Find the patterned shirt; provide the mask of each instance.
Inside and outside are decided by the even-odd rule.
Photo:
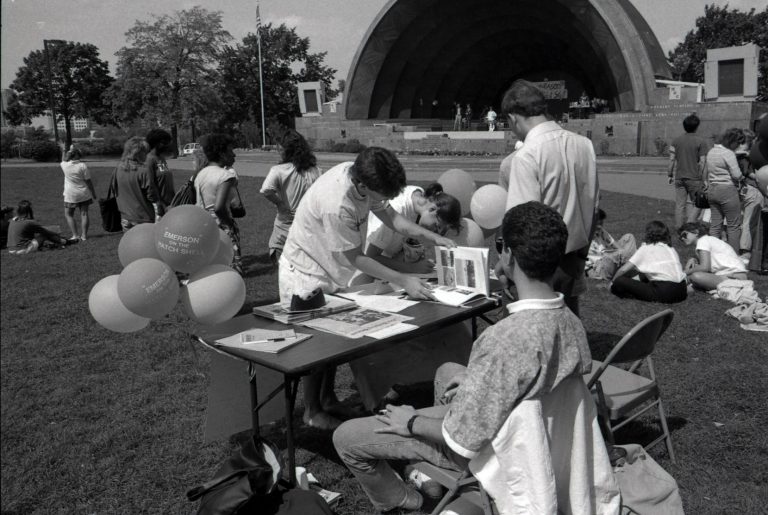
[[[588,373],[591,367],[591,356],[584,329],[579,319],[564,305],[563,296],[559,294],[555,299],[526,299],[508,305],[509,316],[489,328],[475,341],[466,371],[466,377],[459,387],[443,422],[442,433],[448,445],[457,453],[469,459],[474,458],[481,449],[493,439],[512,411],[521,401],[543,395],[555,389],[566,377]]]

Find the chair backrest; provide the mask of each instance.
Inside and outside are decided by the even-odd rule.
[[[591,388],[598,380],[603,371],[612,363],[632,363],[646,358],[654,351],[656,343],[670,325],[675,313],[670,309],[666,309],[660,312],[648,317],[637,324],[625,334],[623,338],[615,345],[598,370],[592,377],[587,386]]]

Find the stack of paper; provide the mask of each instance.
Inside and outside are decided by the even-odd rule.
[[[299,333],[295,333],[293,329],[280,331],[254,328],[216,341],[216,345],[226,347],[235,348],[268,353],[278,353],[294,345],[311,337],[311,334]]]
[[[325,295],[326,305],[322,307],[310,310],[302,311],[292,311],[288,309],[279,302],[272,304],[253,307],[253,314],[259,316],[275,320],[287,324],[299,323],[313,318],[322,317],[331,314],[353,309],[358,306],[353,301],[330,295]]]

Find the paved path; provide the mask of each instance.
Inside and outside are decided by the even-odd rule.
[[[598,157],[598,168],[600,185],[603,190],[670,200],[674,200],[674,188],[667,184],[666,170],[668,162],[667,158],[651,157]],[[409,178],[426,181],[436,180],[446,169],[459,168],[471,173],[478,182],[497,182],[501,156],[422,156],[408,155],[399,157],[405,168]],[[271,167],[279,161],[277,152],[241,152],[237,156],[235,167],[240,175],[255,177],[265,177]],[[325,170],[341,162],[354,160],[356,154],[330,153],[317,153],[318,165]],[[9,160],[3,162],[2,168],[25,167],[58,166],[58,163],[38,163]],[[169,161],[169,165],[172,170],[192,170],[193,162],[192,157],[183,157]],[[91,167],[115,167],[117,159],[85,159]]]

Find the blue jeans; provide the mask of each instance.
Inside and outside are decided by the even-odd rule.
[[[742,220],[741,211],[741,204],[737,188],[731,184],[719,184],[715,183],[709,185],[708,196],[711,212],[711,218],[710,235],[720,239],[724,221],[727,223],[727,242],[738,254],[740,244]]]
[[[694,206],[692,199],[694,192],[702,189],[703,185],[702,181],[698,179],[692,179],[684,178],[682,179],[676,179],[674,183],[675,189],[675,220],[676,228],[678,228],[687,222],[692,222],[698,220],[702,210]]]
[[[333,442],[337,452],[346,466],[357,479],[377,510],[386,511],[400,506],[407,499],[408,487],[387,462],[387,460],[426,461],[442,468],[459,471],[467,466],[467,460],[454,452],[444,443],[436,443],[413,437],[405,437],[393,434],[378,434],[373,431],[386,426],[372,417],[367,417],[347,421],[337,428],[333,435]],[[435,379],[435,397],[438,402],[445,390],[445,383],[464,367],[453,363],[446,363],[438,369]],[[432,418],[443,418],[448,410],[449,405],[435,405],[435,406],[418,410],[419,414]]]

